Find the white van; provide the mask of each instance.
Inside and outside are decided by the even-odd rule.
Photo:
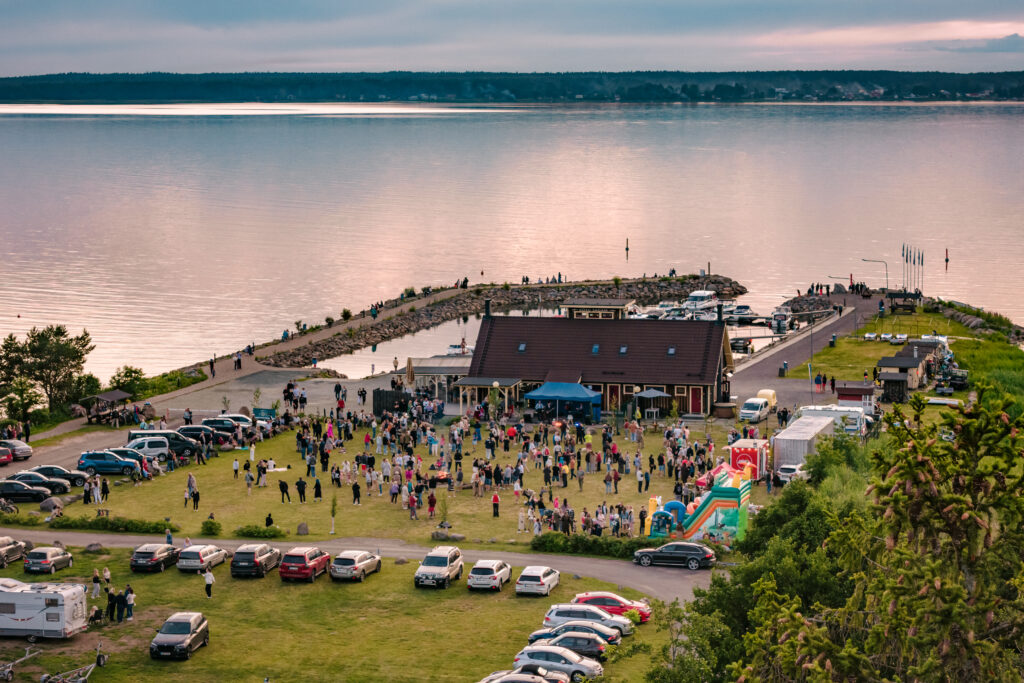
[[[836,425],[843,428],[848,434],[863,435],[867,433],[868,426],[873,421],[867,417],[863,408],[850,406],[841,406],[834,404],[817,406],[806,406],[800,407],[797,413],[797,417],[830,417],[835,421]]]
[[[168,439],[162,436],[148,436],[143,438],[138,438],[128,443],[125,447],[137,451],[148,458],[155,458],[161,462],[165,461],[169,458],[170,448]]]
[[[748,398],[741,407],[739,414],[740,420],[757,423],[767,419],[770,411],[770,406],[769,401],[765,398],[755,398]]]
[[[8,578],[0,578],[0,636],[27,637],[31,642],[40,637],[49,638],[67,638],[86,630],[88,623],[88,610],[85,586],[80,584],[62,583],[26,583]]]

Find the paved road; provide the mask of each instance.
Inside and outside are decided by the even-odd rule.
[[[678,598],[681,602],[692,599],[694,587],[707,588],[710,583],[711,572],[706,570],[692,572],[686,569],[661,567],[643,568],[629,561],[531,553],[519,553],[468,549],[463,553],[467,562],[475,562],[480,559],[501,559],[515,566],[546,564],[568,575],[577,574],[591,577],[638,590],[648,596],[668,601]],[[0,528],[0,533],[22,540],[28,540],[37,545],[51,545],[55,540],[70,546],[83,547],[87,544],[97,542],[107,547],[122,547],[133,548],[145,543],[162,542],[160,537],[138,535],[56,531],[52,530]],[[382,556],[392,558],[402,557],[416,563],[430,548],[391,539],[342,537],[314,543],[333,555],[342,550],[356,548],[379,552]],[[197,539],[192,542],[205,542],[232,549],[251,541],[228,539]],[[280,544],[294,543],[298,539],[290,539]]]

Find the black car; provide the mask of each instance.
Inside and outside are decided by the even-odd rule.
[[[77,470],[69,470],[63,467],[54,465],[41,465],[30,468],[28,472],[36,472],[46,477],[53,479],[62,479],[69,482],[71,485],[76,487],[83,486],[88,475],[84,472]]]
[[[147,544],[137,547],[130,558],[130,569],[134,572],[162,572],[168,567],[175,566],[179,560],[180,549],[168,544]]]
[[[53,574],[60,569],[73,567],[73,556],[63,548],[55,547],[36,547],[25,555],[23,568],[25,573],[46,573]]]
[[[230,572],[232,577],[250,576],[263,577],[271,570],[277,567],[280,563],[282,555],[281,551],[266,544],[245,544],[236,549],[230,564]]]
[[[201,612],[179,612],[170,616],[159,630],[150,645],[150,656],[154,659],[190,659],[194,651],[201,647],[209,644],[209,628],[207,620]]]
[[[71,486],[67,481],[50,478],[37,472],[23,471],[7,477],[7,481],[19,481],[31,486],[42,487],[47,489],[52,495],[59,495],[69,493]]]
[[[550,628],[545,628],[532,632],[528,637],[529,644],[533,644],[537,641],[543,639],[551,639],[568,632],[577,632],[593,634],[600,637],[606,644],[617,645],[621,643],[621,635],[618,630],[608,627],[596,622],[581,620],[571,620]]]
[[[573,651],[582,656],[604,662],[606,658],[607,645],[601,637],[594,634],[575,631],[569,631],[561,634],[551,639],[541,641],[535,644],[540,644],[563,647]]]
[[[25,543],[15,540],[8,536],[0,537],[0,568],[6,568],[9,563],[22,558],[25,553]]]
[[[210,427],[216,431],[224,434],[233,435],[238,427],[238,423],[228,418],[218,417],[202,419],[202,426]]]
[[[219,432],[212,427],[200,424],[201,425],[187,425],[177,428],[178,433],[190,438],[201,443],[204,434],[209,435],[213,443],[220,445],[228,440],[228,436],[224,433]]]
[[[634,554],[633,562],[645,567],[659,564],[664,565],[685,566],[692,570],[714,567],[716,560],[714,552],[710,548],[698,543],[674,542],[655,548],[638,549]]]
[[[20,481],[4,480],[0,482],[0,498],[15,502],[40,502],[51,496],[50,490],[37,486],[31,486]]]

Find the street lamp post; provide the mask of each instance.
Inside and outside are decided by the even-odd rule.
[[[882,263],[885,267],[886,288],[887,292],[889,288],[888,277],[888,271],[887,262],[883,260],[877,259],[870,259],[862,258],[862,262],[873,262]]]

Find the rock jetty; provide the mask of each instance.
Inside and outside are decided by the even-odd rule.
[[[570,298],[632,298],[642,305],[651,305],[661,301],[683,299],[693,291],[704,289],[715,291],[720,298],[733,298],[748,292],[745,286],[729,278],[719,275],[685,275],[678,277],[650,278],[601,283],[567,283],[560,285],[477,285],[464,290],[452,290],[451,296],[416,309],[393,315],[384,310],[376,321],[367,320],[358,326],[295,349],[280,351],[258,359],[266,365],[285,368],[305,367],[311,365],[313,357],[322,360],[358,350],[463,317],[483,313],[485,300],[490,299],[494,312],[517,309],[553,308]]]

